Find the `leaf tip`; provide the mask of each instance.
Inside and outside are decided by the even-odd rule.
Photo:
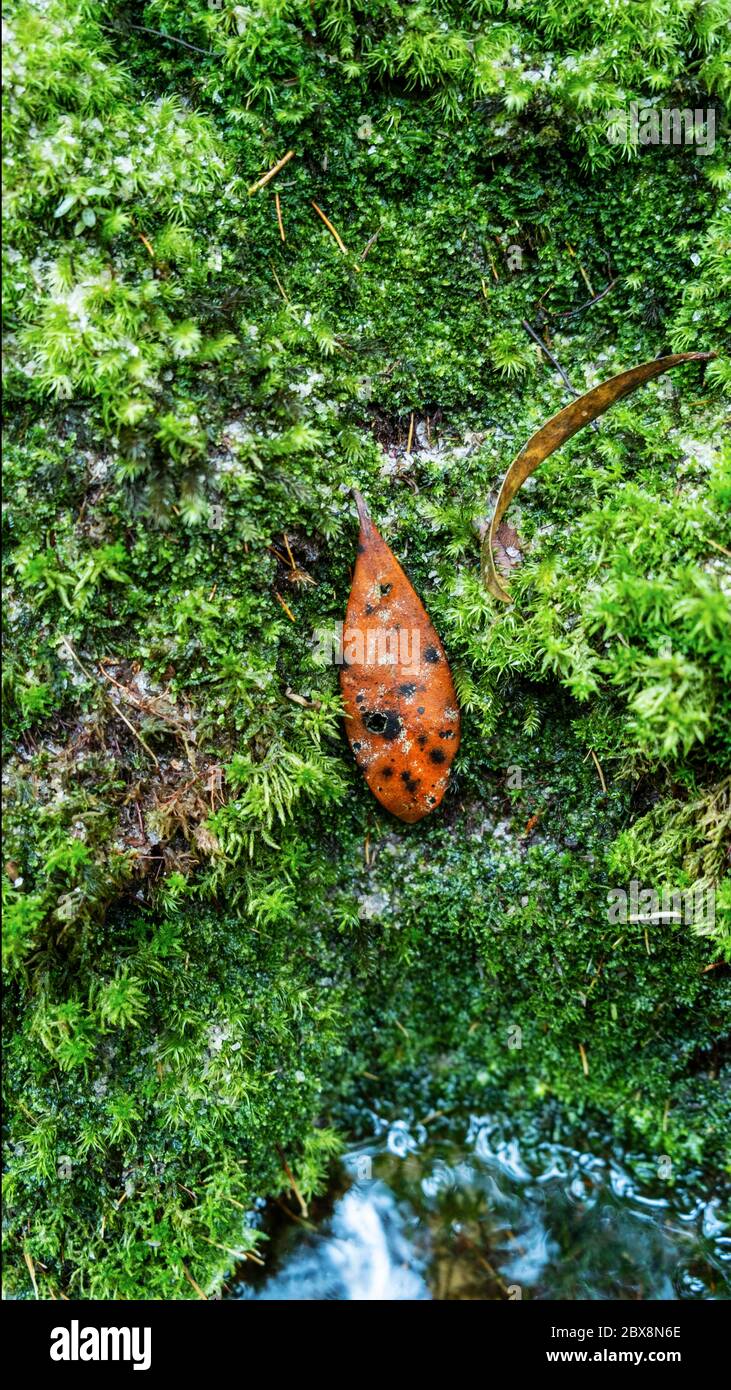
[[[372,525],[370,514],[366,503],[362,495],[358,489],[354,488],[352,490],[357,510],[360,523],[363,528]]]

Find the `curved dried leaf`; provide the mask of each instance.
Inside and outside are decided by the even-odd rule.
[[[543,461],[581,428],[595,419],[615,403],[646,382],[681,364],[693,361],[706,362],[715,357],[715,353],[688,352],[655,359],[621,373],[587,392],[562,409],[535,433],[510,465],[502,484],[491,523],[482,543],[482,569],[485,586],[495,597],[505,602],[511,601],[501,582],[496,566],[494,550],[497,530],[505,511],[527,477],[531,475]]]

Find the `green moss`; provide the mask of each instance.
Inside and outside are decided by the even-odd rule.
[[[729,474],[714,440],[728,408],[728,222],[722,209],[723,8],[656,0],[637,16],[601,5],[268,5],[246,11],[196,4],[105,5],[11,6],[8,106],[6,540],[6,1035],[8,1287],[28,1294],[28,1255],[47,1295],[195,1298],[259,1242],[250,1211],[296,1182],[305,1196],[324,1182],[331,1157],[375,1105],[423,1115],[431,1108],[559,1103],[571,1122],[591,1112],[634,1146],[671,1154],[679,1182],[700,1183],[724,1166],[719,1042],[728,1016],[729,886],[723,875],[729,808]],[[427,603],[453,660],[466,726],[455,785],[442,811],[414,828],[386,820],[360,780],[340,733],[336,669],[319,663],[317,633],[342,618],[356,539],[347,488],[356,481]],[[515,605],[498,609],[479,582],[479,531],[505,467],[532,430],[567,400],[564,386],[522,325],[546,334],[576,390],[665,350],[716,349],[718,360],[642,390],[546,463],[511,509],[521,556],[509,580]],[[718,147],[621,151],[605,140],[608,109],[654,92],[660,103],[718,106]],[[607,895],[635,881],[652,891],[715,890],[716,916],[702,922],[612,921]],[[297,153],[266,188],[247,190],[290,147]],[[345,254],[312,209],[313,200],[339,229]]]

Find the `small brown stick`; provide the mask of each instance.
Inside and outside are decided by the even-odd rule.
[[[619,281],[619,277],[615,277],[605,288],[605,289],[575,309],[558,313],[553,317],[560,318],[572,318],[582,313],[588,308],[598,303],[606,297],[616,285]]]
[[[285,302],[290,303],[291,301],[282,284],[275,268],[272,263],[272,269],[277,286]]]
[[[67,639],[63,637],[62,642],[81,671],[98,688],[102,689],[102,693],[110,707],[125,724],[136,739],[144,749],[159,770],[161,766],[156,756],[139,733],[107,693],[101,688],[93,675],[86,669],[77,656]]]
[[[305,1227],[309,1230],[314,1230],[316,1229],[311,1222],[305,1220],[301,1217],[291,1211],[283,1201],[278,1197],[274,1199],[275,1203],[285,1214],[290,1220]]]
[[[340,250],[344,255],[348,254],[347,248],[341,238],[335,227],[314,200],[311,200],[311,204],[333,237]],[[354,264],[353,268],[360,274],[360,266]]]
[[[412,411],[410,418],[408,437],[407,441],[406,452],[410,454],[413,440],[414,424],[414,414]]]
[[[715,549],[716,549],[731,559],[731,551],[724,547],[719,543],[709,538],[706,538],[706,543]]]
[[[154,250],[150,242],[146,236],[141,233],[138,233],[139,240],[141,241],[148,251],[150,256],[154,259],[155,255]]]
[[[590,296],[595,297],[595,292],[587,274],[580,262],[577,262],[581,274]]]
[[[289,560],[292,569],[295,570],[297,566],[293,556],[287,534],[283,532],[283,537]]]
[[[180,1266],[185,1277],[196,1292],[199,1298],[204,1301],[208,1301],[207,1296],[186,1268],[185,1264],[181,1262],[181,1266]]]
[[[527,320],[523,319],[521,322],[522,326],[534,341],[541,349],[554,367],[558,372],[565,385],[574,397],[578,397],[579,393],[572,385],[566,373],[558,361],[545,342],[533,328]]]
[[[267,185],[270,181],[289,161],[294,155],[294,150],[290,149],[285,155],[260,178],[252,185],[247,189],[249,197]]]
[[[607,787],[601,766],[593,749],[589,749],[598,773],[604,794],[607,794]]]
[[[154,701],[141,698],[133,694],[129,687],[117,680],[108,673],[103,663],[99,661],[98,666],[105,678],[113,685],[121,691],[125,698],[136,708],[147,714],[151,713],[181,732],[178,722],[174,719],[169,717],[156,706]],[[115,709],[119,708],[114,704]]]
[[[365,260],[372,246],[380,234],[383,227],[379,226],[375,233],[368,240],[360,256],[361,261]]]
[[[587,275],[583,267],[576,257],[576,253],[571,245],[567,242],[567,248],[571,256],[576,259],[578,267],[588,291],[593,300],[595,296],[595,292]]]
[[[283,1169],[288,1179],[299,1204],[301,1213],[306,1220],[308,1216],[308,1208],[306,1203],[300,1192],[293,1174],[288,1164],[285,1156],[282,1150],[277,1145],[277,1149],[282,1165]]]
[[[203,1236],[202,1239],[210,1245],[238,1259],[249,1259],[263,1266],[265,1261],[251,1252],[238,1250],[231,1247],[226,1246],[207,1237]]]
[[[295,616],[290,608],[278,591],[274,590],[275,596],[291,621],[295,624],[297,620]]]
[[[347,249],[338,232],[331,222],[314,200],[311,200],[311,204],[333,237],[342,253],[347,255]]]
[[[39,1292],[35,1272],[34,1264],[32,1258],[27,1250],[23,1251],[25,1262],[29,1272],[34,1292],[35,1298],[39,1300]]]
[[[129,699],[131,703],[145,712],[149,712],[150,706],[141,701],[138,697],[134,696],[130,690],[122,683],[108,673],[101,661],[98,661],[99,668],[105,678],[113,685],[124,693],[125,697]]]
[[[282,242],[285,242],[286,240],[282,217],[280,197],[278,191],[275,194],[275,205],[280,235]]]
[[[132,23],[128,23],[128,27],[133,30],[150,34],[161,38],[166,41],[175,43],[189,50],[208,56],[212,56],[215,50],[209,48],[205,49],[199,46],[192,44],[181,38],[147,26]],[[108,28],[112,28],[116,26],[103,26]]]
[[[582,1067],[585,1077],[589,1077],[589,1064],[584,1046],[580,1043],[578,1046],[581,1059]]]

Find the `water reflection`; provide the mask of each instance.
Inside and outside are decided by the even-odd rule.
[[[728,1297],[731,1244],[716,1202],[689,1198],[660,1181],[638,1182],[616,1156],[576,1150],[565,1144],[506,1138],[496,1121],[474,1116],[458,1140],[453,1131],[435,1139],[424,1125],[409,1127],[402,1120],[385,1127],[376,1120],[375,1138],[347,1154],[330,1209],[315,1226],[292,1221],[272,1228],[265,1271],[249,1274],[236,1286],[235,1297],[248,1299],[389,1301],[527,1299],[708,1299]]]

